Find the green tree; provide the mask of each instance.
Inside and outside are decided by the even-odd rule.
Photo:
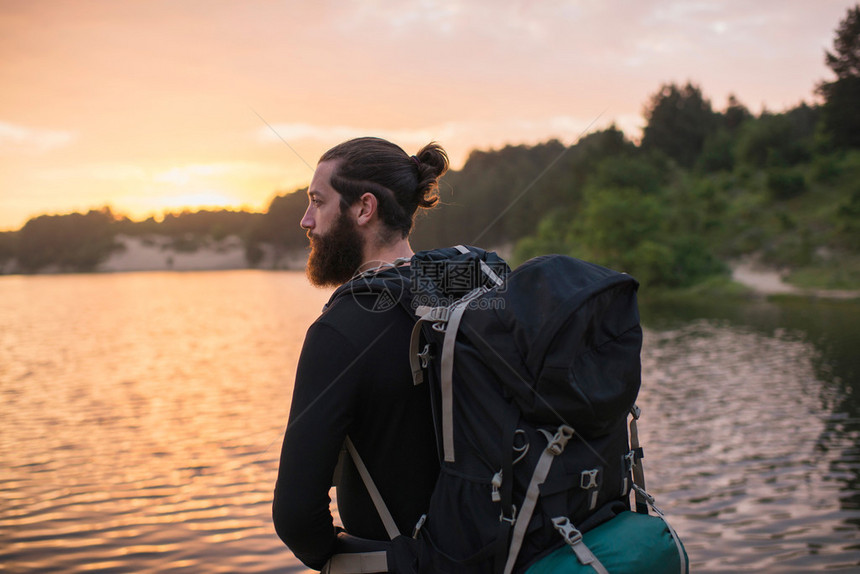
[[[851,194],[837,210],[837,229],[840,240],[849,250],[860,251],[860,184],[855,184],[855,188]]]
[[[738,136],[736,151],[736,157],[742,163],[758,168],[769,166],[783,167],[796,165],[809,159],[814,120],[810,123],[809,114],[814,112],[804,104],[791,112],[780,114],[763,113],[759,118],[745,123]]]
[[[709,100],[704,98],[700,88],[688,82],[683,88],[673,84],[664,85],[651,99],[645,113],[647,124],[643,131],[642,150],[657,150],[664,153],[683,167],[691,167],[696,161],[703,148],[707,136],[717,128],[718,124]]]
[[[582,215],[581,241],[585,249],[584,257],[629,272],[631,267],[635,265],[634,249],[643,240],[653,238],[658,232],[661,224],[662,212],[659,199],[651,195],[643,194],[640,190],[630,187],[590,187],[587,193],[587,202]]]
[[[92,271],[116,248],[112,226],[115,218],[108,207],[101,210],[90,210],[87,214],[75,213],[64,215],[45,215],[30,219],[18,233],[17,260],[23,270],[32,272],[54,264],[61,270],[82,271]]]
[[[567,147],[556,139],[532,146],[509,146],[493,151],[473,151],[462,169],[448,172],[440,183],[440,207],[425,213],[419,213],[411,240],[414,248],[423,249],[459,243],[474,243],[494,247],[514,243],[523,238],[534,235],[541,221],[549,214],[561,209],[568,213],[576,213],[583,203],[583,190],[604,158],[628,156],[636,152],[636,146],[614,125],[606,129],[588,134],[572,146]]]
[[[860,5],[856,5],[848,10],[846,16],[840,23],[836,31],[836,36],[834,40],[834,53],[827,51],[825,57],[826,64],[839,78],[856,77],[860,76]]]
[[[742,124],[753,117],[749,111],[737,98],[733,93],[728,98],[727,106],[724,112],[721,113],[721,124],[731,132],[735,132]]]
[[[567,254],[576,252],[577,243],[573,237],[576,231],[575,224],[576,219],[574,214],[565,209],[559,209],[550,213],[540,221],[535,234],[522,238],[516,243],[512,259],[509,263],[515,266],[533,257],[552,253]]]
[[[705,140],[702,151],[697,161],[697,168],[707,173],[722,171],[731,171],[735,163],[735,150],[734,152],[735,139],[728,129],[722,128],[717,131],[709,135]]]
[[[17,251],[17,232],[0,232],[0,268],[2,268],[6,263],[15,258]]]
[[[245,241],[245,251],[246,261],[252,266],[256,266],[261,263],[265,254],[262,244],[269,244],[275,251],[275,264],[285,253],[306,247],[308,242],[305,230],[300,227],[300,222],[307,205],[306,188],[292,192],[275,196],[271,201],[266,213],[254,220],[254,224],[247,235]]]
[[[854,148],[860,147],[860,71],[860,4],[848,9],[846,16],[839,24],[834,41],[833,52],[827,51],[825,55],[825,62],[837,77],[835,81],[821,83],[818,89],[825,101],[823,106],[822,129],[834,146],[841,148],[849,147]]]
[[[726,109],[716,114],[716,128],[707,135],[695,166],[700,170],[707,173],[723,171],[731,171],[735,164],[735,146],[738,132],[753,116],[745,106],[733,94],[729,96]]]
[[[653,155],[639,153],[635,155],[614,157],[610,156],[599,163],[591,180],[596,186],[606,188],[630,188],[635,189],[646,195],[653,195],[658,194],[668,181],[670,170],[665,161],[659,154]]]

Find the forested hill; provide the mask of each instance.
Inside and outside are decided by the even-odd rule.
[[[715,112],[696,86],[665,86],[653,99],[643,142],[636,146],[614,128],[588,135],[569,149],[554,141],[531,147],[510,147],[494,152],[475,152],[461,171],[447,175],[442,186],[443,205],[420,220],[413,243],[418,247],[461,242],[488,245],[514,244],[514,263],[539,254],[553,252],[569,254],[623,270],[652,285],[682,288],[727,271],[726,262],[752,253],[771,266],[801,269],[832,278],[832,268],[840,267],[834,288],[860,283],[860,149],[835,146],[821,135],[822,108],[804,104],[780,114],[765,113],[756,118],[735,100],[723,111]],[[674,113],[662,115],[665,107]]]
[[[642,142],[634,143],[615,127],[589,134],[569,148],[555,140],[532,146],[510,146],[494,151],[474,151],[461,170],[449,172],[440,183],[442,206],[419,216],[412,243],[417,249],[462,243],[491,247],[512,246],[514,264],[534,255],[552,252],[569,254],[628,272],[649,286],[684,287],[727,273],[727,261],[753,254],[772,266],[795,269],[795,279],[816,287],[855,288],[860,285],[860,105],[860,5],[850,9],[836,30],[833,52],[824,54],[836,80],[819,84],[815,90],[820,103],[755,115],[732,96],[724,108],[716,111],[698,86],[691,83],[662,85],[646,104]],[[301,250],[307,242],[298,224],[307,203],[303,190],[276,196],[265,213],[210,211],[167,215],[162,221],[133,222],[106,209],[82,214],[36,217],[16,232],[0,233],[0,270],[14,260],[18,271],[33,272],[50,265],[69,270],[93,270],[117,247],[116,236],[167,236],[170,249],[187,251],[228,236],[241,237],[249,266],[261,264],[263,253]]]
[[[677,150],[699,149],[699,153],[676,158],[647,131],[641,146],[632,144],[617,128],[591,133],[569,148],[557,141],[473,152],[461,170],[448,172],[440,186],[442,205],[419,216],[412,242],[416,249],[463,243],[492,247],[513,245],[514,263],[545,252],[566,253],[624,270],[650,285],[685,286],[726,271],[725,261],[756,252],[772,265],[799,268],[829,266],[838,260],[846,273],[856,273],[860,239],[860,150],[823,146],[817,140],[821,110],[803,104],[788,112],[754,117],[736,103],[723,112],[712,112],[697,88],[668,86],[654,100],[658,107],[676,98],[698,102],[697,107],[671,104],[674,109],[696,110],[703,118],[673,118],[680,125],[709,127],[685,134],[668,125],[673,145],[683,137],[688,142]],[[275,196],[265,213],[206,211],[166,215],[162,221],[134,222],[105,210],[80,214],[36,217],[15,233],[0,234],[0,251],[8,258],[17,258],[23,271],[34,271],[51,264],[78,271],[93,269],[109,254],[117,236],[162,236],[170,238],[169,249],[186,252],[229,236],[242,237],[250,267],[259,262],[264,245],[287,251],[305,248],[306,240],[298,224],[307,203],[304,190]]]

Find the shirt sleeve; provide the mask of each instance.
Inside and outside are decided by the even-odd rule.
[[[347,431],[353,420],[353,409],[357,399],[361,357],[344,337],[329,325],[317,322],[309,328],[299,360],[289,418],[282,448],[273,505],[273,520],[277,534],[301,561],[311,568],[320,569],[335,551],[337,537],[331,513],[329,492],[333,475]]]

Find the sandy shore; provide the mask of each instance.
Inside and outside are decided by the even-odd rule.
[[[732,280],[748,287],[757,293],[765,296],[770,295],[779,295],[783,294],[805,296],[824,298],[843,299],[860,298],[860,291],[853,290],[804,289],[786,283],[783,279],[783,274],[776,270],[764,267],[754,262],[746,260],[734,263],[732,267]]]
[[[166,237],[136,237],[118,236],[117,240],[124,248],[114,251],[109,258],[97,267],[97,271],[110,272],[172,270],[182,271],[244,269],[250,268],[245,256],[245,248],[240,238],[232,236],[218,242],[211,242],[192,252],[180,252],[169,247],[170,239]],[[307,255],[305,250],[290,252],[278,252],[270,246],[263,245],[263,259],[256,267],[262,269],[304,269]]]
[[[96,267],[98,272],[226,270],[252,268],[246,260],[245,248],[240,238],[231,236],[217,242],[211,241],[192,252],[178,251],[170,247],[171,239],[163,236],[134,237],[117,236],[117,240],[123,247],[113,252],[108,259]],[[762,296],[777,295],[792,295],[839,299],[860,298],[860,290],[803,289],[786,283],[780,271],[762,265],[752,258],[746,258],[732,263],[732,279]],[[272,245],[262,244],[263,256],[256,269],[304,270],[307,260],[308,250],[302,249],[289,251],[277,250]],[[13,274],[18,272],[13,260],[0,266],[0,274]],[[492,249],[504,257],[511,251],[511,246],[503,245]],[[56,273],[59,269],[45,268],[38,273]]]

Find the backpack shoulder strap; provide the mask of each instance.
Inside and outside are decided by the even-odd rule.
[[[344,552],[332,555],[322,568],[322,574],[360,574],[389,572],[389,568],[386,551],[382,550],[375,551],[355,552]],[[349,436],[345,440],[345,446],[358,471],[390,539],[394,538],[400,535],[393,518],[370,475],[368,470]]]
[[[400,534],[395,522],[382,497],[371,477],[369,472],[349,436],[347,436],[345,442],[348,451],[355,464],[360,475],[390,539],[392,540]]]

